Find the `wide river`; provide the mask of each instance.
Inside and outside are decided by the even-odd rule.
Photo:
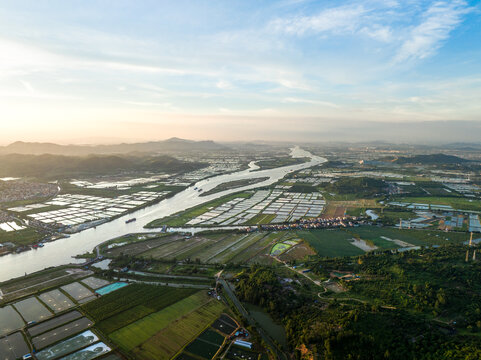
[[[310,158],[310,161],[300,164],[264,170],[259,170],[258,166],[253,163],[249,164],[249,169],[229,174],[221,175],[202,180],[171,197],[151,206],[139,210],[98,226],[72,235],[68,238],[64,238],[48,243],[42,248],[16,254],[12,254],[0,257],[0,281],[3,281],[54,266],[72,263],[79,261],[72,257],[90,251],[96,246],[104,241],[130,233],[150,232],[154,229],[144,229],[145,225],[154,220],[170,215],[235,192],[266,186],[275,183],[291,172],[300,170],[324,163],[328,160],[314,155],[295,146],[291,151],[291,156],[295,158]],[[201,196],[195,187],[203,189],[204,192],[214,188],[218,185],[227,182],[246,179],[260,178],[269,177],[265,181],[238,188],[227,190],[206,196]],[[126,224],[126,220],[135,217],[137,221]]]

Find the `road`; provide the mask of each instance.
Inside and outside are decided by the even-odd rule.
[[[251,326],[255,326],[259,334],[270,348],[275,351],[277,358],[287,360],[290,358],[279,349],[264,330],[264,329],[257,325],[255,319],[251,317],[249,313],[238,299],[228,283],[222,278],[218,278],[219,283],[222,285],[225,291],[243,317],[245,317]]]

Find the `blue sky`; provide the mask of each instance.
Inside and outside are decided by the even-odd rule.
[[[268,139],[311,138],[325,129],[380,122],[414,124],[429,121],[481,121],[481,30],[479,1],[407,1],[384,0],[356,1],[305,1],[301,0],[261,1],[29,1],[13,0],[0,2],[0,120],[2,124],[1,142],[32,139],[71,142],[159,139],[175,136],[202,139]]]

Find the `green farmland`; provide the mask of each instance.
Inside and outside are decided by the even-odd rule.
[[[111,340],[118,344],[120,348],[135,355],[136,358],[143,359],[169,359],[197,336],[217,318],[224,309],[224,305],[220,302],[208,296],[203,292],[198,292],[172,305],[139,320],[110,334]]]

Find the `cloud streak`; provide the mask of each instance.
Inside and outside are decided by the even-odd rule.
[[[463,16],[473,10],[465,1],[454,0],[448,2],[440,1],[436,2],[429,7],[427,11],[423,14],[421,23],[413,28],[410,32],[408,38],[403,41],[399,51],[394,58],[394,62],[397,63],[408,60],[423,59],[434,54],[442,45],[443,41],[447,39],[452,31],[462,22]]]

